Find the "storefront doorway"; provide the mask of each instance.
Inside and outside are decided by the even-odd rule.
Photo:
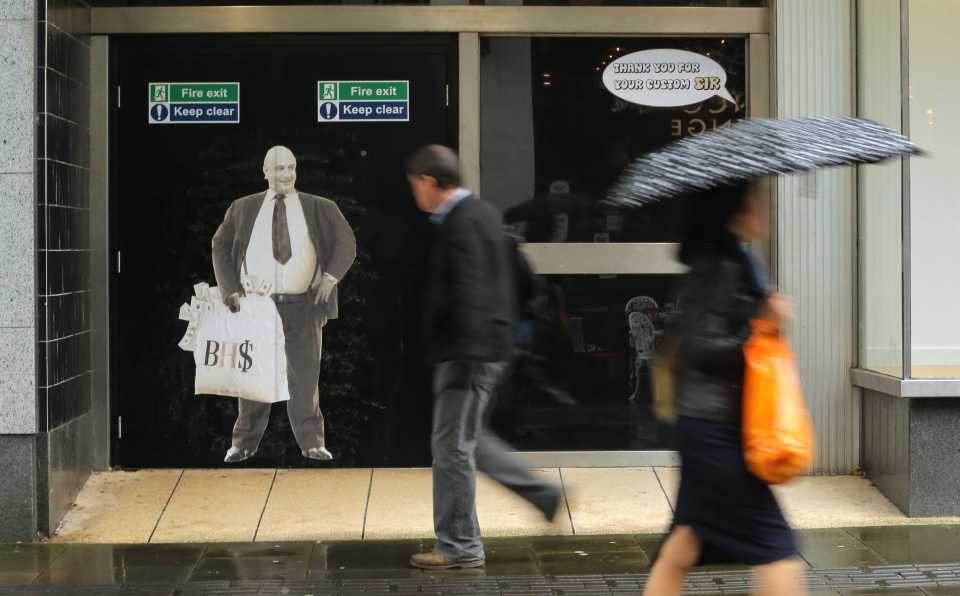
[[[609,185],[629,159],[669,141],[723,125],[741,117],[769,115],[769,13],[766,8],[560,7],[298,7],[236,12],[229,7],[161,11],[133,8],[100,8],[93,11],[94,46],[108,49],[91,66],[101,86],[93,95],[110,104],[110,141],[93,139],[95,172],[101,159],[110,181],[110,376],[113,464],[124,467],[218,467],[229,444],[236,399],[193,396],[194,357],[176,346],[188,325],[176,316],[199,282],[213,283],[210,239],[232,200],[265,189],[260,165],[269,146],[288,145],[298,158],[298,189],[334,199],[356,233],[359,259],[341,287],[341,317],[325,328],[320,393],[330,447],[342,466],[429,466],[430,377],[421,360],[417,323],[419,280],[430,227],[413,205],[402,173],[402,158],[417,145],[438,141],[460,149],[467,184],[500,208],[550,287],[549,321],[535,333],[538,353],[504,390],[492,424],[537,466],[646,466],[675,464],[668,429],[657,424],[650,411],[648,347],[677,306],[675,283],[681,270],[673,259],[680,213],[675,205],[628,213],[611,210],[600,203]],[[685,105],[653,107],[621,101],[604,86],[601,75],[611,60],[639,52],[664,49],[696,53],[722,70],[729,99],[713,96]],[[239,124],[149,124],[151,82],[239,82]],[[408,81],[410,122],[319,122],[333,113],[318,102],[321,81]],[[282,406],[276,406],[260,452],[242,467],[309,466],[295,443]],[[542,197],[566,193],[557,211],[537,212]]]
[[[319,391],[327,428],[327,442],[341,466],[408,466],[429,464],[429,384],[418,339],[419,278],[429,230],[409,195],[402,162],[410,151],[428,142],[457,146],[456,38],[449,36],[317,36],[124,38],[112,45],[119,107],[115,112],[111,160],[112,250],[118,256],[112,282],[112,400],[118,416],[112,463],[126,467],[212,467],[222,465],[237,411],[237,399],[194,396],[194,355],[177,347],[188,325],[178,318],[178,309],[194,295],[194,283],[216,284],[211,262],[211,239],[233,200],[266,189],[262,166],[266,151],[277,144],[291,148],[297,160],[297,190],[333,199],[357,237],[357,260],[339,288],[340,317],[325,327]],[[324,98],[322,81],[400,82],[398,101],[370,105],[398,106],[395,121],[347,121],[346,102],[331,102],[343,112],[339,122]],[[308,465],[295,442],[282,404],[277,404],[257,456],[247,464],[260,467]],[[229,86],[201,102],[178,104],[174,93],[205,93],[209,88],[187,90],[171,83],[216,82]],[[207,113],[208,106],[218,106],[219,114]],[[220,117],[238,122],[206,122]],[[196,121],[169,123],[178,118]]]

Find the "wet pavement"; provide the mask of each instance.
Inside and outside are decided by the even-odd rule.
[[[485,569],[427,574],[407,567],[410,554],[429,549],[432,543],[426,540],[208,544],[122,545],[16,544],[0,545],[0,594],[278,594],[301,595],[372,593],[495,594],[628,594],[640,591],[661,539],[658,535],[591,536],[500,538],[486,540],[488,561]],[[960,526],[907,526],[798,531],[801,553],[810,568],[808,575],[812,594],[865,594],[960,595]],[[749,572],[739,567],[700,567],[689,582],[690,593],[743,593],[748,586]]]

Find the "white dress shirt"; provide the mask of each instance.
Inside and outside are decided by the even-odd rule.
[[[297,191],[286,194],[281,206],[285,207],[291,247],[291,259],[285,264],[281,264],[273,257],[273,214],[276,203],[276,192],[268,190],[256,219],[246,254],[246,273],[260,280],[272,282],[275,294],[301,294],[308,290],[316,272],[317,264],[317,255],[310,237],[302,206]]]

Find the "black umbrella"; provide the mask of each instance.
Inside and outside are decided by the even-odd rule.
[[[875,162],[895,155],[921,152],[907,138],[875,122],[850,117],[820,117],[799,119],[766,119],[744,120],[725,128],[680,140],[639,158],[626,169],[624,174],[608,193],[607,201],[615,204],[640,206],[666,198],[702,191],[761,177],[805,171],[820,167]]]

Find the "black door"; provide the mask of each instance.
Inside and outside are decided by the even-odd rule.
[[[326,421],[328,445],[340,466],[428,465],[430,393],[418,335],[419,286],[429,230],[425,217],[415,209],[403,172],[404,155],[426,142],[456,146],[456,48],[450,36],[318,36],[225,36],[122,38],[114,46],[114,63],[120,103],[113,119],[111,171],[112,248],[117,261],[111,287],[112,321],[112,386],[115,420],[114,465],[129,467],[221,467],[237,410],[237,399],[194,395],[194,355],[177,348],[187,324],[177,319],[179,306],[190,299],[196,282],[215,284],[211,262],[211,239],[232,200],[266,189],[262,168],[265,151],[276,144],[289,147],[297,158],[297,190],[334,199],[357,235],[358,259],[340,286],[340,318],[326,325],[319,399]],[[239,82],[240,122],[235,124],[148,124],[148,85],[157,82]],[[409,122],[318,123],[318,81],[409,81]],[[293,438],[283,404],[276,404],[257,456],[244,465],[308,466]]]

